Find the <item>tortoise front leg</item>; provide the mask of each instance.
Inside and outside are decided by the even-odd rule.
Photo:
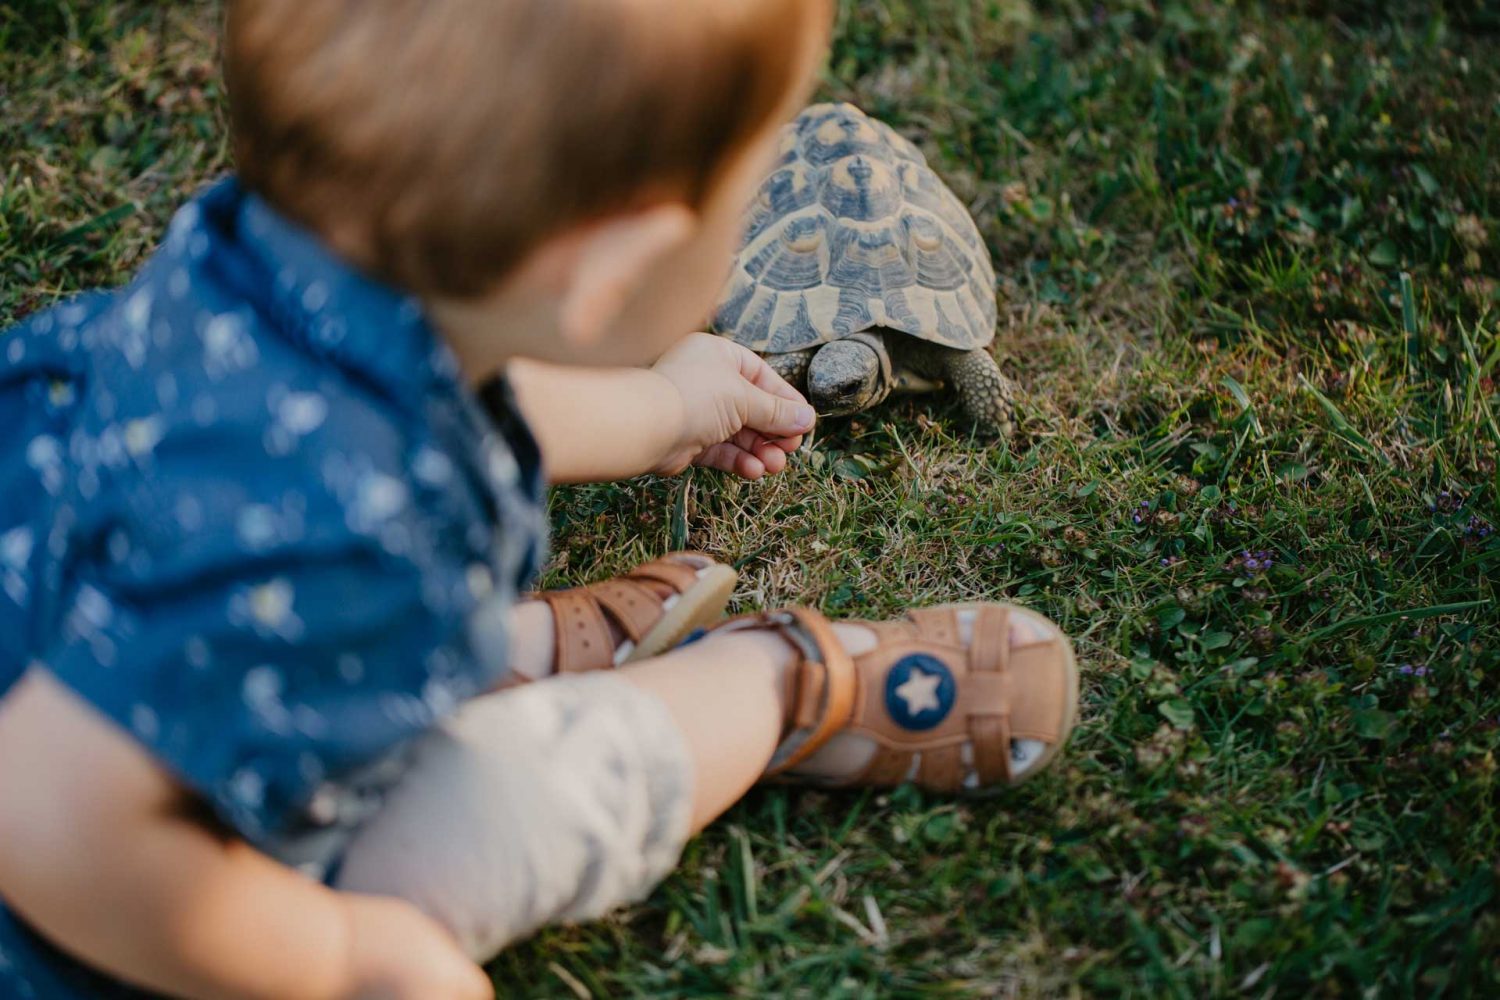
[[[806,375],[816,348],[811,348],[807,350],[787,353],[762,355],[769,367],[800,392],[806,394]]]
[[[945,378],[954,388],[969,417],[982,427],[1000,436],[1008,438],[1014,431],[1013,383],[1003,374],[994,358],[987,349],[980,348],[968,351],[945,351]]]

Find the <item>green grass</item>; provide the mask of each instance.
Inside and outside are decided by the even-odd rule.
[[[958,803],[910,791],[833,795],[759,790],[688,848],[682,869],[644,904],[591,927],[546,932],[495,963],[504,994],[520,996],[1500,996],[1499,643],[1496,367],[1500,362],[1500,14],[1485,0],[1210,2],[1206,0],[844,0],[825,95],[855,100],[917,140],[977,215],[1003,276],[1000,354],[1025,390],[1020,437],[1009,449],[971,436],[951,402],[924,396],[824,429],[815,449],[777,482],[750,486],[707,475],[557,491],[555,581],[595,578],[678,544],[701,546],[742,568],[741,607],[805,601],[836,615],[884,616],[912,603],[978,597],[1017,599],[1053,616],[1078,638],[1085,678],[1083,722],[1055,771],[998,802]],[[14,319],[74,289],[121,281],[149,252],[177,201],[227,166],[212,9],[191,4],[0,2],[0,321]],[[1272,569],[1246,567],[1244,552],[1270,552]]]

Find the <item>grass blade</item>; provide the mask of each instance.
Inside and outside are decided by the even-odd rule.
[[[1388,467],[1392,464],[1390,459],[1359,432],[1330,399],[1299,373],[1298,378],[1300,383],[1320,404],[1332,423],[1335,434],[1381,464]]]

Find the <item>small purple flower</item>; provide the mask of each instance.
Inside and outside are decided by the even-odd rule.
[[[1160,560],[1160,564],[1163,568],[1167,568],[1173,566],[1182,561],[1180,556],[1173,555],[1165,557]]]
[[[1425,666],[1419,666],[1414,670],[1414,675],[1418,677],[1423,677],[1427,675],[1429,669]]]
[[[1402,664],[1398,669],[1399,673],[1404,676],[1409,676],[1413,674],[1414,670],[1413,666],[1410,664]]]
[[[1270,551],[1266,550],[1242,550],[1241,554],[1225,566],[1228,571],[1238,571],[1247,576],[1269,571],[1274,567],[1275,561]]]
[[[1453,491],[1443,490],[1438,493],[1434,501],[1427,505],[1430,512],[1441,514],[1452,514],[1458,512],[1465,503],[1466,498],[1463,494]]]

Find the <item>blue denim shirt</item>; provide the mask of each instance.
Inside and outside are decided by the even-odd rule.
[[[418,301],[361,275],[229,178],[181,209],[162,247],[131,284],[115,293],[88,295],[33,317],[0,337],[0,697],[29,669],[46,670],[136,741],[245,840],[318,879],[329,877],[347,841],[401,774],[408,741],[504,676],[508,610],[540,562],[546,537],[537,449],[502,385],[482,405],[460,381],[453,356],[435,336]],[[130,996],[46,947],[0,905],[0,997]]]

